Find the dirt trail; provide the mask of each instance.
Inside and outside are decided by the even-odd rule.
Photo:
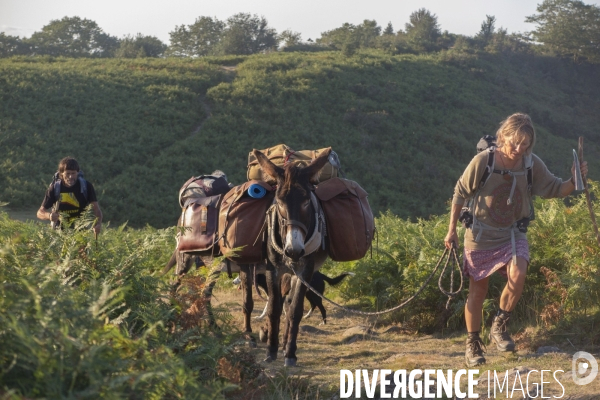
[[[320,313],[316,309],[310,318],[302,320],[298,342],[298,367],[288,369],[288,374],[308,377],[312,385],[318,385],[324,399],[336,399],[340,392],[340,370],[368,369],[371,374],[374,369],[408,370],[419,369],[451,369],[455,372],[464,367],[465,334],[439,335],[425,335],[408,332],[400,326],[383,326],[377,324],[377,320],[361,317],[336,308],[329,304],[325,304],[327,311],[327,324],[322,326]],[[586,386],[574,385],[570,373],[574,349],[559,345],[560,352],[541,355],[522,350],[507,356],[489,345],[486,357],[489,363],[479,368],[481,374],[477,391],[483,399],[488,397],[487,371],[490,370],[492,381],[496,370],[498,375],[509,370],[509,379],[511,390],[515,381],[515,368],[519,371],[523,387],[527,388],[526,377],[529,370],[562,370],[567,372],[557,372],[558,381],[564,386],[565,393],[562,397],[562,387],[548,374],[544,380],[552,382],[544,385],[544,397],[553,396],[569,399],[600,399],[600,376]],[[241,290],[216,290],[213,304],[228,307],[237,326],[242,328]],[[274,363],[265,363],[266,345],[258,340],[258,331],[266,322],[252,319],[253,334],[257,339],[258,347],[252,351],[267,375],[273,376],[283,369],[283,356],[280,349],[280,357]],[[253,317],[261,314],[266,303],[254,294],[255,307]],[[511,397],[497,393],[496,398],[524,398],[517,379],[516,390]],[[540,375],[532,373],[529,386],[533,398],[535,388],[531,383],[539,380]],[[306,300],[305,311],[310,307]],[[594,354],[599,361],[600,355]],[[493,388],[493,380],[489,387]]]

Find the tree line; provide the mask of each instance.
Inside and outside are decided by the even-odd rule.
[[[247,55],[278,50],[289,51],[321,51],[338,50],[351,57],[358,49],[377,48],[396,54],[408,53],[421,54],[455,48],[493,52],[533,52],[595,63],[600,62],[600,6],[585,4],[579,0],[544,0],[537,8],[537,14],[526,17],[526,22],[537,25],[531,32],[509,34],[506,29],[496,26],[496,17],[487,15],[478,33],[472,37],[442,31],[436,15],[423,7],[411,14],[403,29],[396,31],[390,22],[384,29],[374,20],[364,20],[362,24],[345,23],[340,27],[321,33],[320,39],[303,41],[300,33],[288,30],[279,33],[269,25],[266,17],[244,13],[238,13],[223,21],[215,17],[201,16],[192,24],[176,26],[170,33],[170,45],[166,44],[154,36],[128,35],[120,39],[106,33],[93,21],[76,17],[65,17],[60,20],[53,20],[29,38],[21,38],[0,33],[0,57],[8,57],[16,55],[40,55],[78,57],[105,57],[128,58],[151,57],[194,57],[228,55]]]

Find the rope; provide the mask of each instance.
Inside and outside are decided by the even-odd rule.
[[[368,312],[352,309],[341,305],[327,298],[315,289],[293,270],[294,274],[300,281],[303,284],[314,293],[331,304],[346,311],[357,314],[369,316],[381,315],[387,313],[395,311],[402,308],[408,304],[418,296],[423,291],[437,271],[448,251],[446,248],[435,268],[423,284],[416,293],[402,303],[392,308],[386,310],[375,312]],[[453,278],[451,275],[451,283],[450,292],[447,292],[441,288],[441,279],[448,264],[450,259],[450,254],[454,254],[458,266],[458,259],[456,254],[456,250],[453,245],[452,251],[449,254],[448,259],[440,277],[439,286],[443,293],[449,296],[449,300],[460,292],[462,288],[462,273],[461,276],[461,284],[459,288],[456,292],[452,292]],[[446,306],[448,308],[449,301]]]
[[[461,291],[463,286],[463,275],[461,270],[456,248],[454,243],[448,253],[448,249],[445,249],[440,259],[440,263],[447,253],[448,257],[443,268],[438,280],[438,286],[441,292],[448,297],[446,304],[446,310],[448,310],[450,302],[454,296],[458,295]],[[455,264],[451,267],[450,278],[450,287],[448,292],[442,286],[442,280],[444,276],[447,266],[452,258]],[[460,285],[456,291],[452,291],[454,286],[454,267],[455,265],[459,273],[460,279]]]

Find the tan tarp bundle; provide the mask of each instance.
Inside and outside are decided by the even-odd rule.
[[[290,163],[299,163],[305,166],[309,165],[316,157],[328,148],[313,150],[307,150],[295,151],[285,144],[281,144],[260,151],[264,154],[277,166],[282,167]],[[276,178],[265,173],[264,174],[256,158],[251,151],[248,158],[248,165],[247,176],[248,180],[262,180],[272,185],[276,184]],[[338,169],[328,162],[320,171],[316,181],[322,182],[338,175]]]
[[[316,188],[315,193],[321,202],[325,214],[327,225],[327,235],[329,239],[329,255],[335,261],[351,261],[363,258],[371,246],[375,228],[373,214],[367,199],[368,193],[355,182],[340,178],[333,178],[319,184]]]
[[[219,245],[224,256],[235,248],[244,247],[237,253],[237,257],[227,257],[238,264],[258,263],[264,259],[262,238],[258,238],[266,218],[266,212],[272,204],[274,196],[274,188],[265,182],[253,180],[235,187],[224,196],[220,208],[218,229],[220,238]],[[247,192],[251,185],[257,183],[267,190],[264,197],[258,199],[250,197]]]

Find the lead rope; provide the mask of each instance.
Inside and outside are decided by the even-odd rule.
[[[448,249],[446,248],[440,259],[439,263],[443,260],[447,253],[447,259],[438,280],[438,286],[441,292],[448,297],[446,304],[446,308],[448,311],[451,300],[454,296],[458,295],[461,291],[464,283],[462,271],[460,267],[459,258],[457,254],[457,250],[455,245],[453,242],[452,247],[448,252]],[[453,261],[450,272],[450,284],[449,291],[446,291],[442,286],[442,280],[445,274],[446,269],[452,258]],[[454,269],[455,265],[460,277],[460,284],[457,290],[453,292],[454,282]]]
[[[428,284],[439,268],[448,250],[446,249],[440,258],[437,264],[432,272],[416,293],[402,303],[392,308],[377,312],[366,312],[349,308],[341,305],[329,299],[317,291],[292,269],[295,275],[300,281],[303,284],[310,290],[324,300],[337,307],[349,312],[362,315],[370,316],[379,315],[395,311],[404,307],[417,297],[425,288]],[[452,292],[453,278],[451,275],[451,282],[450,293],[441,288],[441,278],[439,282],[440,286],[439,286],[443,293],[450,297],[445,307],[448,307],[450,299],[459,293],[462,289],[463,278],[461,273],[461,284],[459,288],[456,292]],[[453,245],[453,248],[449,255],[441,275],[442,277],[452,255],[453,253],[457,266],[459,265],[455,247]]]

